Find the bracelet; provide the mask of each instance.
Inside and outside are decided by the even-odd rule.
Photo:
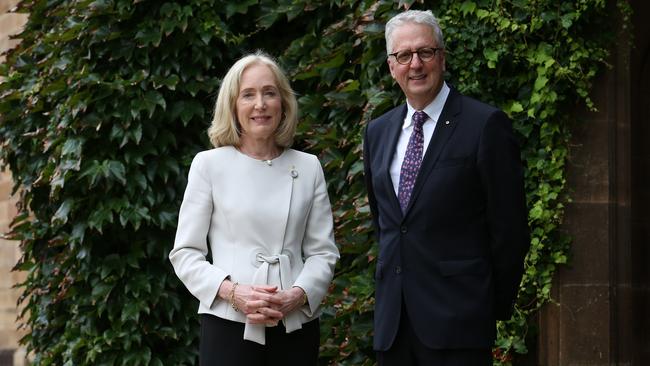
[[[231,307],[237,312],[239,311],[239,309],[235,303],[235,292],[237,285],[238,287],[238,282],[235,282],[232,287],[230,291],[229,298]]]

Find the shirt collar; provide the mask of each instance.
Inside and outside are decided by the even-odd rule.
[[[444,81],[443,84],[439,92],[432,102],[426,106],[423,110],[426,113],[430,120],[437,122],[438,118],[439,118],[445,103],[450,91],[450,89]],[[407,112],[404,123],[401,129],[408,129],[412,124],[412,117],[416,110],[409,104],[407,99]]]

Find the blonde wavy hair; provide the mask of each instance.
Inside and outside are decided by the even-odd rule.
[[[286,148],[292,145],[296,130],[298,109],[296,97],[285,74],[276,62],[268,55],[260,50],[241,58],[231,67],[223,79],[219,91],[211,124],[207,131],[210,141],[214,147],[227,146],[240,146],[240,125],[237,119],[236,102],[238,98],[242,73],[250,66],[259,64],[268,66],[273,75],[281,97],[282,111],[282,119],[275,133],[276,144],[281,147]]]

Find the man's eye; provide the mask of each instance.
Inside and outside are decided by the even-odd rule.
[[[408,61],[411,57],[411,53],[409,52],[402,52],[397,54],[397,59],[400,61]]]
[[[434,54],[434,52],[432,50],[428,49],[418,50],[418,55],[423,58],[429,58],[433,56]]]

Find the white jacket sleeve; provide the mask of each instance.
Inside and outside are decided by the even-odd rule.
[[[222,281],[229,276],[225,271],[211,264],[206,258],[208,251],[207,238],[213,211],[212,187],[204,172],[202,157],[202,152],[195,156],[190,168],[187,185],[180,211],[174,247],[170,253],[169,258],[177,275],[191,293],[208,308],[212,307]]]
[[[327,292],[334,274],[335,265],[339,257],[339,252],[334,240],[332,213],[323,172],[319,160],[314,156],[314,161],[317,166],[314,184],[314,199],[308,217],[302,247],[303,256],[305,260],[304,267],[293,285],[304,289],[307,295],[309,307],[302,307],[306,315],[311,317],[320,305]]]

